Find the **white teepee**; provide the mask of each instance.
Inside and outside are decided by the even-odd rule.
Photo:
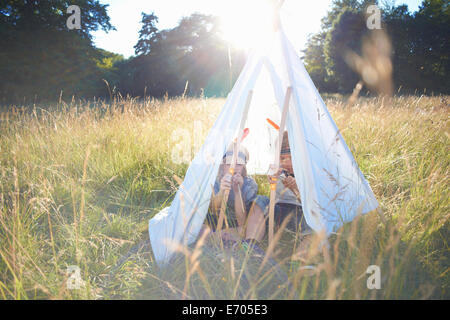
[[[307,72],[280,25],[277,30],[270,35],[265,49],[253,52],[229,95],[221,112],[208,135],[204,144],[193,160],[171,205],[162,210],[149,221],[149,235],[155,259],[160,266],[166,264],[172,255],[176,245],[188,245],[195,241],[206,216],[214,184],[223,155],[227,147],[236,137],[249,92],[254,90],[246,123],[250,133],[244,142],[250,154],[250,161],[247,166],[249,173],[266,174],[274,158],[276,141],[278,133],[267,123],[266,117],[279,124],[287,87],[292,87],[292,92],[286,122],[286,128],[288,132],[294,171],[302,202],[304,216],[308,225],[317,232],[324,231],[328,235],[359,214],[364,214],[377,209],[378,203],[370,187],[359,168]]]

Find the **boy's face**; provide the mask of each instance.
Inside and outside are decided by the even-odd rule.
[[[280,167],[287,171],[289,172],[287,173],[293,174],[293,170],[292,163],[291,154],[281,154],[280,157]]]
[[[244,165],[240,164],[236,164],[234,172],[234,174],[238,174],[242,175],[242,170],[243,172]],[[230,164],[224,164],[224,173],[228,173],[230,168]]]

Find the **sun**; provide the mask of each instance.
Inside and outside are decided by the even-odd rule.
[[[274,6],[272,0],[247,0],[239,2],[238,7],[229,7],[220,15],[221,27],[221,32],[224,39],[234,47],[238,49],[260,49],[264,47],[273,31]]]

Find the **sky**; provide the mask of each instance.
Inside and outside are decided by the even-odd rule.
[[[111,24],[118,30],[109,32],[99,31],[94,32],[94,42],[97,47],[116,53],[122,54],[126,59],[134,54],[134,46],[138,40],[138,33],[141,28],[141,12],[149,13],[154,12],[159,19],[158,29],[168,29],[177,26],[181,18],[190,15],[195,12],[215,15],[221,17],[226,21],[233,23],[238,20],[239,15],[253,16],[259,14],[261,7],[256,0],[100,0],[100,3],[110,5],[107,9]],[[321,19],[325,16],[333,0],[314,0],[310,1],[300,0],[285,0],[281,13],[281,17],[285,32],[297,50],[302,50],[306,43],[308,35],[319,31]],[[407,4],[410,11],[416,11],[422,0],[396,0],[395,5]]]

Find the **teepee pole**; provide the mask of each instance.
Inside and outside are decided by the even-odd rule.
[[[229,173],[233,176],[237,160],[237,154],[239,151],[240,144],[244,131],[245,122],[246,122],[251,101],[253,92],[253,90],[250,90],[247,97],[246,104],[244,110],[241,120],[240,125],[236,142],[233,147],[234,148],[233,153],[232,161],[230,166]],[[225,190],[222,200],[221,205],[220,211],[219,218],[216,230],[221,231],[225,217],[225,211],[227,204],[230,190]]]
[[[272,168],[275,174],[277,173],[279,168],[279,164],[281,148],[285,125],[289,107],[290,98],[292,90],[292,87],[289,86],[286,92],[284,104],[281,117],[281,122],[279,127],[277,149],[275,153],[274,164]],[[270,192],[269,215],[269,245],[272,243],[274,234],[274,212],[276,192],[276,188],[278,177],[274,178],[276,179],[271,180],[270,187]]]

